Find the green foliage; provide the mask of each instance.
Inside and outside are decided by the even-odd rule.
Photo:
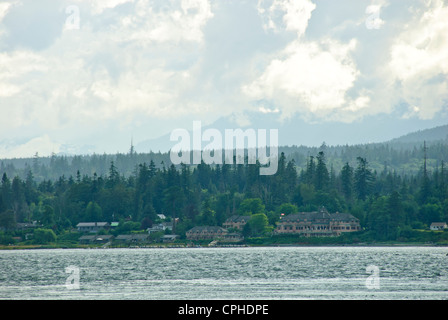
[[[341,183],[341,189],[342,193],[347,201],[351,201],[353,194],[353,168],[350,166],[348,162],[344,165],[344,166],[341,171],[340,179]]]
[[[433,222],[438,222],[442,221],[442,208],[439,204],[433,203],[426,203],[420,207],[419,214],[420,221],[425,224],[429,225]]]
[[[355,188],[357,192],[357,195],[360,200],[365,200],[370,193],[371,193],[373,180],[374,180],[372,172],[369,167],[366,159],[361,157],[357,157],[358,165],[357,170],[356,168],[354,176],[355,182]]]
[[[122,219],[117,227],[114,232],[116,234],[128,234],[132,232],[133,231],[137,231],[141,229],[141,223],[137,222],[129,221],[123,221]]]
[[[328,189],[329,185],[329,182],[330,178],[328,170],[326,166],[326,162],[324,152],[320,151],[316,157],[317,161],[316,169],[315,174],[315,186],[317,190],[324,190]]]
[[[281,205],[280,205],[277,210],[278,213],[283,213],[286,215],[298,212],[298,208],[296,205],[289,203],[285,203]]]
[[[254,214],[246,225],[248,225],[249,232],[247,229],[246,233],[251,236],[257,237],[258,236],[263,236],[270,232],[273,229],[269,226],[269,222],[267,216],[263,213],[257,213],[259,214]]]
[[[13,243],[14,241],[11,235],[3,232],[0,232],[0,244],[3,245],[8,245]]]
[[[52,226],[55,224],[55,216],[54,209],[49,205],[45,205],[43,209],[41,221],[41,223],[45,226],[51,227]]]
[[[102,209],[101,208],[96,202],[90,201],[86,209],[84,221],[88,222],[102,221],[103,219]]]
[[[51,242],[55,242],[57,238],[57,237],[53,230],[49,229],[45,229],[39,228],[35,230],[34,231],[34,235],[33,239],[34,243],[39,244],[47,244]]]
[[[0,190],[0,227],[6,238],[15,233],[16,223],[35,222],[42,227],[34,241],[54,241],[53,236],[44,230],[50,230],[59,237],[79,222],[88,221],[121,221],[114,233],[128,233],[144,229],[158,221],[157,214],[164,214],[171,219],[179,219],[173,232],[184,237],[186,230],[196,225],[221,225],[232,215],[252,215],[251,222],[245,225],[244,234],[250,237],[267,237],[282,213],[288,214],[300,211],[312,211],[323,205],[331,212],[348,212],[360,219],[364,232],[357,240],[395,241],[399,239],[423,239],[426,235],[412,233],[417,228],[428,228],[431,222],[448,220],[448,173],[446,167],[448,153],[446,143],[428,144],[425,154],[422,145],[399,149],[383,145],[323,147],[319,148],[295,147],[283,147],[279,157],[277,173],[271,176],[259,176],[259,164],[235,164],[209,165],[203,162],[198,165],[172,165],[167,154],[156,153],[79,156],[72,157],[56,156],[42,158],[37,155],[21,168],[17,168],[12,161],[2,161],[0,167],[2,176]],[[345,234],[341,239],[349,240]]]
[[[264,213],[265,211],[265,206],[260,198],[250,198],[242,201],[239,207],[238,211],[240,215],[250,215],[260,213]]]
[[[14,216],[14,212],[11,210],[7,210],[5,211],[0,213],[0,228],[4,229],[5,230],[10,230],[14,228],[16,224]]]

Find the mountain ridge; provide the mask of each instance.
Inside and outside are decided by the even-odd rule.
[[[271,129],[277,127],[279,131],[279,146],[298,146],[317,147],[324,143],[328,146],[352,145],[363,145],[377,143],[389,143],[393,144],[419,142],[431,142],[448,139],[448,124],[436,125],[431,125],[423,120],[413,119],[402,119],[398,120],[387,116],[378,116],[352,123],[331,122],[309,123],[299,118],[290,119],[281,122],[277,119],[272,120],[272,115],[249,114],[247,117],[250,124],[243,126],[237,124],[235,115],[220,118],[210,125],[203,126],[203,130],[210,128],[216,129],[223,133],[225,129],[233,129],[240,128],[244,130],[249,128],[258,129]],[[141,141],[135,147],[138,152],[154,151],[167,152],[177,143],[170,140],[170,134],[165,134],[160,137]],[[400,124],[408,130],[394,136],[390,131],[391,128]],[[411,130],[415,127],[419,127],[419,130]],[[192,137],[190,128],[186,128]],[[419,137],[420,133],[427,137]]]
[[[420,130],[413,132],[407,134],[393,139],[389,141],[393,143],[398,142],[406,143],[413,142],[420,142],[424,141],[429,142],[433,141],[448,140],[448,125],[443,125],[432,128]]]

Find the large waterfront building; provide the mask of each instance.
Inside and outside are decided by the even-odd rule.
[[[277,224],[275,231],[278,234],[297,234],[308,237],[319,236],[337,236],[345,232],[351,232],[360,231],[361,227],[358,219],[352,215],[347,213],[336,213],[330,214],[325,208],[321,208],[317,211],[313,212],[302,212],[283,216]]]

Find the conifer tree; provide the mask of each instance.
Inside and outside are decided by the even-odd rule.
[[[357,157],[358,165],[354,175],[356,192],[359,200],[365,200],[370,193],[372,187],[372,183],[374,179],[371,169],[369,169],[367,160],[361,157]]]

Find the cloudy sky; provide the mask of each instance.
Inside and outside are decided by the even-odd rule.
[[[448,2],[440,0],[246,0],[0,0],[0,158],[30,156],[37,152],[41,155],[62,152],[127,152],[132,138],[135,143],[163,135],[176,128],[190,129],[193,120],[201,120],[205,126],[220,118],[232,115],[238,126],[251,125],[247,114],[267,114],[280,121],[297,117],[307,122],[335,122],[352,123],[380,114],[392,114],[401,119],[417,119],[439,123],[448,119]]]

